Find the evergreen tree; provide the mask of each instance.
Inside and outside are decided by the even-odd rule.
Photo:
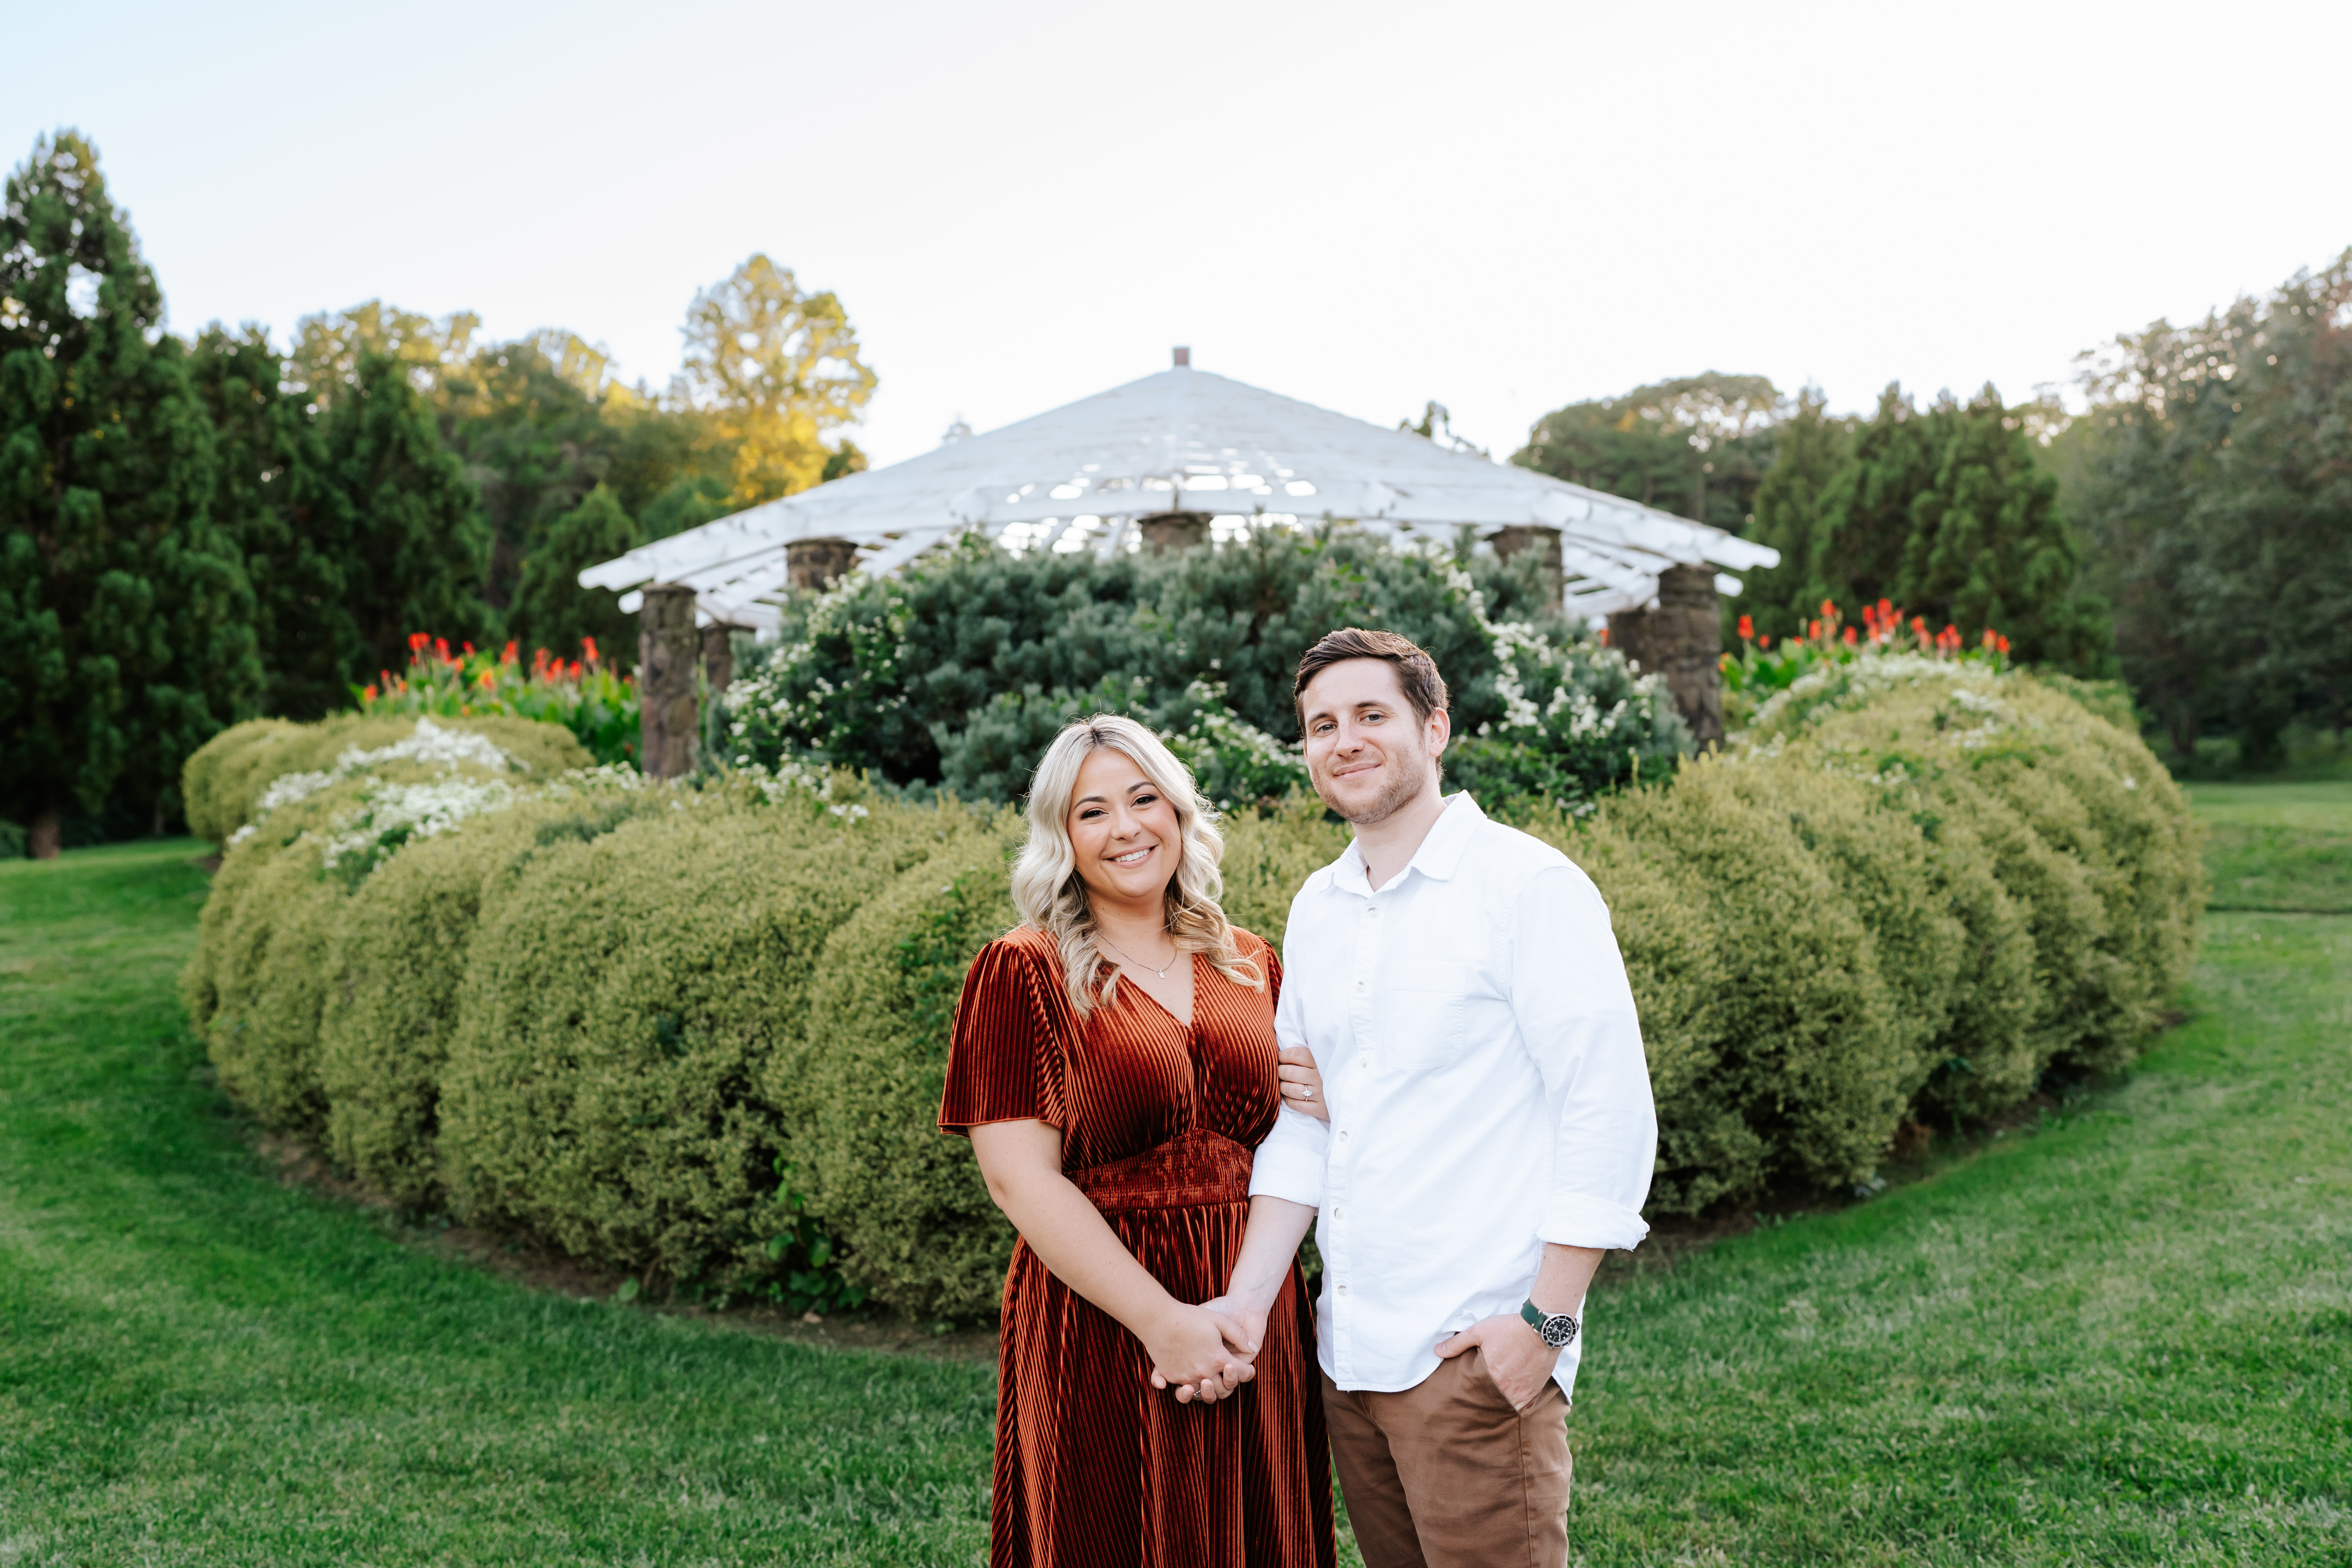
[[[488,644],[498,639],[499,619],[481,595],[493,542],[460,461],[444,444],[433,410],[400,361],[372,353],[361,358],[352,384],[336,392],[320,422],[328,478],[353,519],[343,605],[356,625],[358,658],[345,667],[345,680],[356,683],[405,663],[407,635],[415,630]]]
[[[1913,503],[1931,488],[1953,412],[1948,399],[1923,416],[1895,384],[1883,392],[1875,415],[1855,432],[1852,458],[1830,484],[1821,504],[1820,521],[1813,532],[1809,574],[1820,598],[1832,599],[1851,614],[1859,605],[1898,596],[1905,556],[1915,525]]]
[[[635,665],[636,621],[619,609],[617,598],[610,590],[582,588],[576,578],[581,569],[617,557],[638,543],[638,531],[609,487],[599,484],[577,505],[547,525],[523,562],[515,600],[509,616],[509,634],[530,647],[543,647],[570,656],[583,637],[593,637],[609,659],[624,666]]]
[[[1932,481],[1907,506],[1912,523],[1893,598],[1912,611],[1971,636],[1991,626],[2011,638],[2016,658],[2092,674],[2101,673],[2109,639],[2100,606],[2075,595],[2078,560],[2057,506],[2058,480],[2038,466],[2025,426],[1990,384],[1966,407],[1938,407],[1944,438]]]
[[[1777,638],[1801,634],[1827,593],[1817,574],[1817,545],[1829,490],[1852,458],[1851,422],[1826,415],[1824,396],[1817,387],[1801,392],[1795,411],[1774,430],[1775,458],[1756,489],[1753,538],[1780,552],[1781,565],[1745,574],[1742,592],[1727,613],[1751,617],[1757,633]]]
[[[186,755],[221,727],[251,712],[261,689],[250,591],[235,545],[209,513],[215,489],[211,425],[191,387],[182,344],[162,332],[163,296],[102,177],[94,148],[76,132],[38,140],[29,161],[10,176],[0,217],[0,810],[30,820],[35,854],[56,853],[68,811],[111,817],[117,829],[154,830],[177,811],[177,773]]]
[[[300,721],[319,718],[347,704],[351,681],[368,674],[371,653],[352,610],[355,521],[348,500],[330,480],[325,445],[306,394],[283,389],[284,358],[257,327],[232,334],[215,324],[199,336],[190,358],[193,380],[211,416],[217,450],[214,514],[236,540],[256,598],[255,627],[267,681],[263,711]]]

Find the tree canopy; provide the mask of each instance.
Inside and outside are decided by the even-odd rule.
[[[1640,387],[1622,396],[1570,404],[1540,418],[1512,461],[1563,479],[1641,501],[1738,534],[1748,531],[1756,488],[1772,463],[1774,428],[1785,410],[1785,401],[1767,377],[1709,373]]]

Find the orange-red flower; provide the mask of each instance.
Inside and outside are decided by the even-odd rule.
[[[1738,619],[1738,634],[1742,640],[1753,640],[1755,636],[1751,616],[1744,615]]]
[[[583,641],[587,662],[593,664],[601,660],[593,637],[583,637]]]

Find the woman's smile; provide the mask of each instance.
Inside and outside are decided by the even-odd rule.
[[[1141,865],[1157,848],[1157,845],[1146,845],[1135,849],[1109,858],[1111,863],[1125,868],[1130,868]]]

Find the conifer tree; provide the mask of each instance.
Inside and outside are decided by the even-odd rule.
[[[635,617],[623,613],[612,591],[580,587],[576,575],[583,568],[613,559],[638,543],[637,529],[610,488],[600,483],[575,507],[546,525],[523,559],[515,602],[509,615],[509,633],[529,647],[542,647],[567,654],[591,636],[610,658],[625,666],[635,664]]]
[[[1856,431],[1851,458],[1828,488],[1822,503],[1821,524],[1813,531],[1811,574],[1821,596],[1852,608],[1898,594],[1905,555],[1915,524],[1911,505],[1932,485],[1951,411],[1945,403],[1922,415],[1896,384],[1891,384],[1883,392],[1875,415]]]
[[[1827,591],[1816,574],[1817,549],[1828,493],[1851,458],[1852,439],[1848,421],[1829,417],[1821,389],[1809,387],[1801,392],[1796,410],[1774,430],[1775,458],[1757,488],[1752,538],[1780,552],[1780,567],[1748,572],[1729,614],[1749,616],[1758,633],[1776,638],[1801,634]]]
[[[182,344],[162,332],[163,296],[123,215],[112,205],[92,145],[75,132],[43,138],[8,181],[0,222],[0,811],[29,820],[34,854],[55,854],[68,812],[111,816],[119,826],[154,829],[177,810],[176,778],[184,758],[218,729],[253,710],[262,679],[252,631],[253,599],[235,546],[211,515],[214,482],[211,424],[191,387]]]
[[[255,628],[267,679],[262,710],[276,716],[313,720],[347,704],[351,681],[366,677],[370,652],[347,599],[352,590],[353,518],[348,500],[329,479],[325,444],[305,393],[283,388],[284,359],[258,327],[232,334],[215,324],[199,336],[189,357],[193,381],[214,422],[216,453],[214,513],[236,539],[256,596]]]
[[[399,668],[406,659],[406,638],[413,630],[490,644],[499,633],[496,614],[481,597],[493,542],[460,461],[443,440],[432,408],[399,361],[372,353],[360,360],[350,385],[338,390],[320,420],[327,477],[352,518],[343,606],[357,626],[356,659],[344,667],[346,681],[361,683],[383,668]]]
[[[1914,612],[1958,627],[1965,637],[1992,627],[2010,637],[2018,658],[2099,674],[2107,638],[2099,605],[2076,596],[2076,553],[2056,506],[2060,482],[2036,463],[2029,436],[1989,384],[1968,405],[1938,409],[1944,438],[1931,483],[1909,501],[1910,527],[1894,597]]]

